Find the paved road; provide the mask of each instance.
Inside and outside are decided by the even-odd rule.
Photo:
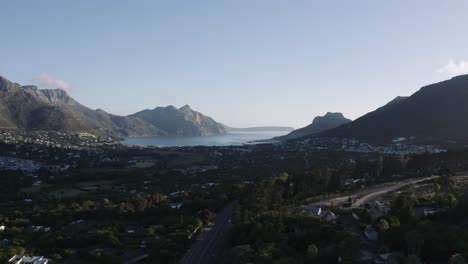
[[[182,264],[213,264],[217,263],[217,259],[226,242],[225,240],[227,232],[232,228],[231,220],[233,215],[235,202],[232,202],[223,208],[217,215],[215,222],[209,230],[203,231],[197,236],[196,240],[179,263]]]
[[[359,207],[367,202],[372,199],[375,199],[389,192],[395,191],[406,186],[419,183],[425,181],[437,178],[440,176],[431,176],[417,179],[401,181],[390,185],[375,187],[368,188],[355,194],[349,195],[350,194],[331,198],[318,202],[311,204],[317,206],[327,206],[331,204],[331,203],[338,204],[345,202],[349,197],[355,196],[360,197],[352,205],[351,209]]]
[[[357,208],[371,200],[374,200],[379,197],[389,192],[395,191],[404,187],[410,185],[416,184],[424,181],[431,180],[437,178],[439,178],[439,176],[429,176],[431,177],[427,177],[409,181],[403,182],[399,182],[394,185],[382,187],[378,189],[377,189],[370,193],[363,196],[358,199],[352,204],[352,208]]]

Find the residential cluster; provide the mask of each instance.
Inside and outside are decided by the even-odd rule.
[[[99,137],[86,132],[75,132],[71,131],[67,132],[61,131],[27,131],[19,129],[0,129],[0,142],[7,144],[13,144],[17,145],[26,144],[32,144],[51,147],[70,149],[79,149],[96,147],[111,144],[116,144],[115,140],[109,137]]]

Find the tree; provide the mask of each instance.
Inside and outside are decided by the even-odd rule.
[[[380,219],[378,223],[377,222],[377,227],[380,233],[385,233],[389,228],[389,223],[384,219]]]
[[[375,165],[375,176],[378,180],[381,176],[383,171],[383,158],[384,157],[380,156]]]
[[[343,240],[338,244],[338,250],[339,256],[343,258],[345,262],[353,259],[357,257],[359,251],[360,245],[360,240],[355,236],[351,234],[347,234]]]
[[[420,259],[417,255],[410,255],[404,260],[404,264],[422,264],[421,260]]]
[[[379,233],[379,237],[383,243],[385,235],[385,234],[390,227],[388,222],[384,219],[382,217],[377,224],[377,226]]]
[[[16,255],[21,255],[25,254],[25,249],[19,246],[13,245],[9,245],[0,249],[0,261],[1,261],[5,263],[13,256]]]
[[[121,244],[117,236],[115,231],[111,229],[98,229],[96,232],[96,234],[100,242],[104,243],[108,245],[114,246],[120,246]]]
[[[415,201],[408,193],[404,192],[397,196],[392,203],[391,207],[391,211],[393,215],[394,215],[403,223],[407,223],[411,220],[413,219],[415,213],[414,210]]]
[[[424,243],[424,235],[419,232],[415,230],[411,230],[413,231],[409,231],[406,235],[406,239],[407,251],[410,254],[420,255],[419,254]]]
[[[307,255],[309,258],[313,258],[313,257],[317,256],[318,252],[318,249],[316,245],[314,244],[310,244],[307,248]]]
[[[289,174],[287,173],[282,173],[278,175],[277,178],[279,180],[283,182],[284,184],[289,178]]]
[[[152,237],[152,238],[156,236],[157,233],[155,228],[151,227],[148,227],[146,230],[146,231],[148,235],[148,236]]]
[[[265,261],[271,261],[271,260],[273,256],[273,252],[275,248],[275,244],[273,243],[265,243],[267,244],[263,244],[257,251],[257,254],[260,258],[261,259]]]
[[[387,223],[388,221],[389,227],[390,228],[399,228],[400,226],[400,222],[398,218],[393,216],[389,216],[387,217],[386,218]]]
[[[240,245],[242,246],[237,246],[231,249],[229,253],[228,263],[237,264],[249,263],[251,260],[253,256],[254,251],[251,247],[250,245]]]

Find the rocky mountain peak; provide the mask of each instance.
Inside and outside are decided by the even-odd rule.
[[[336,112],[328,112],[323,116],[318,116],[313,120],[320,119],[346,119],[342,113]]]
[[[21,86],[0,76],[0,126],[30,129],[78,131],[86,131],[95,134],[122,137],[131,135],[136,136],[146,135],[191,136],[200,136],[226,133],[224,127],[209,117],[194,111],[187,104],[179,109],[171,105],[164,107],[157,107],[152,110],[145,110],[129,116],[118,116],[107,113],[101,109],[93,110],[78,103],[63,89],[48,89],[42,90],[35,86]]]
[[[15,87],[17,88],[20,86],[17,84],[13,83],[7,79],[1,76],[0,77],[0,90],[5,91],[9,91],[15,88]]]
[[[191,107],[187,104],[185,105],[178,110],[185,111],[192,111]]]
[[[75,104],[76,103],[69,95],[67,92],[61,89],[43,89],[45,90],[40,90],[45,97],[52,103]]]
[[[293,131],[287,135],[276,139],[283,140],[287,140],[301,137],[311,135],[317,134],[324,131],[335,128],[344,124],[351,122],[351,120],[345,118],[343,114],[338,112],[328,112],[323,116],[318,116],[314,118],[311,124],[303,128],[298,129]]]

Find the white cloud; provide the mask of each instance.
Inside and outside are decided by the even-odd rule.
[[[66,90],[70,89],[71,87],[70,83],[67,82],[63,80],[57,79],[45,73],[43,73],[32,80],[34,83],[43,88],[47,88],[54,89],[58,88]]]
[[[468,74],[468,62],[462,60],[457,63],[452,58],[445,66],[437,70],[438,73],[443,74],[447,74],[453,76],[465,74]]]

